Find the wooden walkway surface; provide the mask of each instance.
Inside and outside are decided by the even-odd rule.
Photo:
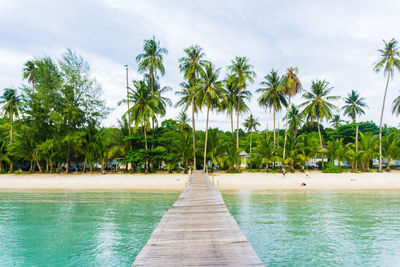
[[[221,195],[204,172],[197,171],[192,174],[188,187],[169,210],[162,218],[158,226],[154,231],[150,239],[136,258],[132,266],[263,266],[260,260],[233,218],[227,209]]]

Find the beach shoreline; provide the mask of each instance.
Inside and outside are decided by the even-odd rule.
[[[314,171],[310,173],[310,178],[306,178],[304,173],[299,172],[293,173],[287,173],[285,179],[280,173],[249,173],[245,172],[237,174],[230,174],[222,172],[209,173],[210,178],[219,190],[228,192],[245,190],[256,191],[365,191],[400,191],[400,171],[393,171],[389,173],[350,173],[330,174]],[[184,190],[188,181],[188,174],[176,174],[158,173],[156,174],[68,174],[21,174],[17,175],[11,174],[6,174],[0,175],[0,191],[54,190],[89,191],[172,191],[180,192]],[[300,185],[305,182],[305,186]]]

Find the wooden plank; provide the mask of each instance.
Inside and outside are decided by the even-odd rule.
[[[228,211],[221,195],[208,178],[206,173],[199,171],[191,174],[191,179],[188,187],[164,216],[146,244],[135,260],[132,266],[264,266],[238,226],[232,215]]]

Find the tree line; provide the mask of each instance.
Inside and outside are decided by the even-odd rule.
[[[388,87],[396,69],[400,70],[399,48],[396,40],[384,41],[384,49],[379,50],[379,59],[372,68],[377,72],[383,72],[387,79],[379,127],[372,122],[357,122],[368,107],[358,91],[351,90],[344,99],[345,105],[339,109],[334,102],[342,97],[332,95],[333,88],[327,80],[313,80],[310,88],[303,88],[297,67],[289,67],[283,75],[272,69],[263,79],[255,91],[258,95],[257,103],[273,116],[272,130],[258,131],[261,122],[250,112],[249,103],[252,95],[249,85],[254,83],[256,75],[248,57],[235,57],[227,67],[225,74],[208,59],[200,46],[194,45],[184,49],[184,54],[179,60],[179,70],[183,77],[179,90],[174,90],[179,99],[174,106],[182,109],[178,118],[161,121],[172,102],[164,94],[173,88],[161,86],[161,80],[165,73],[163,61],[168,52],[154,37],[144,41],[143,52],[136,57],[139,72],[143,75],[141,80],[133,80],[130,85],[127,78],[126,97],[117,104],[128,106],[117,127],[101,127],[101,121],[111,112],[102,99],[101,87],[90,72],[90,66],[78,53],[68,49],[57,61],[47,56],[25,62],[22,74],[28,84],[17,89],[5,88],[1,98],[3,116],[0,121],[0,172],[13,172],[15,166],[20,169],[43,172],[56,172],[80,169],[85,173],[87,165],[92,172],[97,163],[105,170],[109,161],[116,158],[134,171],[181,170],[215,168],[238,171],[242,163],[241,152],[246,150],[249,168],[269,170],[283,165],[304,170],[306,162],[316,157],[332,162],[336,159],[339,169],[342,161],[350,162],[352,170],[369,171],[373,159],[379,158],[379,172],[382,168],[382,158],[386,159],[386,169],[390,171],[390,161],[400,159],[400,130],[383,125],[383,115]],[[225,113],[229,117],[231,129],[226,132],[209,128],[210,111]],[[206,115],[205,131],[196,130],[196,114],[203,111]],[[276,129],[276,116],[283,111],[285,129]],[[400,112],[400,96],[393,100],[392,111],[397,116]],[[298,94],[302,96],[303,102],[297,105],[292,103],[293,97]],[[241,129],[240,117],[249,114],[242,125],[246,132]],[[328,162],[328,170],[336,171],[332,164]],[[322,126],[323,121],[331,124],[327,129]],[[343,121],[342,116],[349,118],[350,122]],[[321,168],[326,167],[321,159]]]

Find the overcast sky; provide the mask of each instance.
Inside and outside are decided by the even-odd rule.
[[[193,44],[202,46],[207,56],[221,71],[221,78],[225,77],[226,67],[235,56],[247,56],[257,75],[256,82],[248,87],[254,94],[249,104],[251,111],[260,121],[261,129],[272,128],[272,113],[260,108],[257,103],[258,94],[254,93],[264,76],[273,68],[284,74],[288,66],[297,66],[304,89],[309,89],[312,79],[327,79],[334,88],[331,94],[345,96],[353,89],[358,90],[365,99],[369,107],[361,120],[374,120],[378,125],[385,83],[383,75],[372,71],[373,64],[378,58],[377,49],[383,48],[383,40],[400,39],[400,1],[393,0],[381,1],[366,0],[354,1],[227,1],[206,0],[196,1],[140,1],[106,0],[100,1],[0,0],[0,88],[17,87],[22,83],[22,70],[24,62],[35,57],[48,56],[57,58],[68,48],[74,49],[89,62],[94,77],[101,83],[107,103],[114,110],[103,124],[108,126],[115,125],[125,109],[115,104],[125,96],[125,73],[124,64],[128,64],[130,80],[140,78],[134,58],[142,51],[144,39],[149,39],[154,35],[169,52],[164,60],[166,74],[161,80],[161,84],[178,90],[183,75],[178,71],[178,58],[184,55],[183,49]],[[391,114],[391,105],[394,98],[400,94],[400,76],[397,71],[389,87],[384,123],[399,126],[399,119]],[[213,114],[209,126],[230,130],[230,122],[225,114]],[[198,113],[197,129],[205,129],[205,113]],[[166,117],[176,119],[179,109],[169,108]],[[168,95],[175,103],[178,98],[171,91]],[[302,103],[299,95],[293,101],[297,104]],[[343,100],[335,102],[340,108],[343,104]],[[280,113],[279,122],[285,114]]]

